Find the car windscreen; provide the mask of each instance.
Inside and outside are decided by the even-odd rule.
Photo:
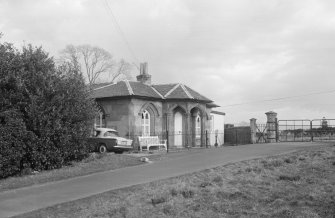
[[[104,133],[104,137],[118,137],[118,134],[116,132],[110,131],[108,131]]]

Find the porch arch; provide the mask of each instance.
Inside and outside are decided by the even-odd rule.
[[[143,104],[141,108],[140,109],[138,114],[141,115],[144,111],[148,110],[147,111],[151,112],[154,116],[158,117],[161,116],[161,115],[156,106],[151,102],[146,102],[148,103]]]
[[[186,142],[187,132],[187,126],[186,111],[181,107],[177,105],[172,110],[172,125],[173,129],[172,136],[173,145],[177,147],[178,148],[183,148]]]
[[[183,106],[179,104],[178,104],[174,103],[176,104],[171,105],[168,110],[168,113],[173,114],[174,111],[179,108],[182,112],[183,113],[187,113],[187,109]]]

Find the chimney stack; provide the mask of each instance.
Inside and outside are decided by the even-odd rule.
[[[148,66],[147,62],[143,62],[145,63],[140,63],[140,74],[148,74]]]
[[[139,75],[136,77],[138,82],[140,82],[147,85],[151,85],[151,75],[148,74],[148,66],[147,62],[143,62],[145,63],[140,63],[140,75]]]

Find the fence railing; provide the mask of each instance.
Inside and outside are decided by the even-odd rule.
[[[278,120],[278,140],[282,142],[294,142],[317,141],[335,141],[335,119],[316,119],[312,120]]]
[[[206,148],[220,146],[224,144],[233,145],[256,143],[261,143],[274,142],[269,140],[269,133],[270,131],[271,137],[274,131],[275,133],[275,141],[286,142],[324,141],[328,141],[332,140],[335,141],[335,119],[320,119],[316,120],[280,120],[270,124],[275,125],[275,130],[273,129],[269,130],[269,124],[256,124],[252,125],[252,128],[249,126],[229,127],[224,129],[224,131],[203,131],[199,132],[195,131],[186,133],[184,132],[171,132],[167,131],[157,132],[151,132],[149,136],[156,136],[161,140],[166,140],[168,149],[200,147]],[[138,138],[143,135],[140,133],[127,133],[124,137],[132,139],[135,149],[139,147],[139,142]]]
[[[191,133],[175,132],[165,131],[163,132],[152,132],[149,136],[157,136],[161,141],[166,140],[168,148],[169,149],[189,148],[198,147],[206,148],[222,146],[224,143],[224,131],[204,131],[200,133]],[[130,134],[127,134],[125,137],[133,140],[133,145],[135,149],[139,147],[139,137],[144,135],[140,133],[134,133]]]

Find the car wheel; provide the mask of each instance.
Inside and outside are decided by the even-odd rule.
[[[99,152],[102,153],[106,153],[107,151],[107,150],[106,146],[102,144],[103,145],[99,145]]]

